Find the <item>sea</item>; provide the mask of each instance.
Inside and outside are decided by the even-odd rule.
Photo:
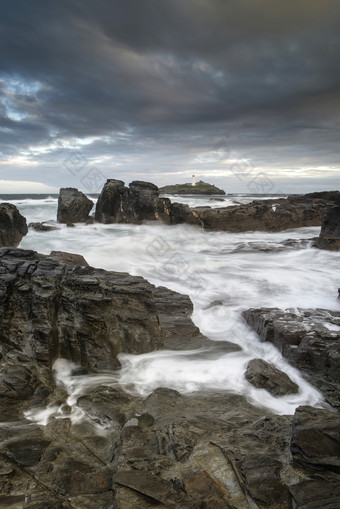
[[[207,337],[215,341],[228,341],[239,346],[241,350],[213,355],[203,350],[174,351],[164,350],[140,355],[120,354],[122,369],[113,373],[101,373],[88,379],[71,377],[70,365],[60,359],[56,364],[57,376],[69,390],[70,396],[86,391],[86,387],[108,383],[119,384],[125,390],[146,396],[158,387],[168,387],[185,394],[200,391],[224,391],[245,396],[249,402],[278,414],[293,414],[297,406],[306,404],[318,407],[326,406],[322,395],[303,378],[301,374],[286,361],[272,344],[260,342],[258,336],[245,322],[241,314],[243,310],[261,307],[276,307],[281,309],[320,308],[339,310],[340,306],[337,296],[339,285],[339,253],[313,248],[312,239],[319,235],[320,227],[306,227],[271,233],[256,231],[237,233],[203,231],[197,227],[188,225],[169,226],[156,223],[139,225],[120,224],[106,225],[96,223],[92,225],[77,224],[72,228],[56,223],[58,195],[0,195],[0,202],[14,203],[29,223],[45,221],[57,227],[56,231],[40,232],[30,228],[19,247],[48,254],[53,250],[82,254],[91,266],[142,276],[156,286],[161,285],[190,296],[194,306],[192,320]],[[297,394],[276,398],[263,389],[257,389],[247,382],[244,376],[248,362],[254,358],[264,359],[286,373],[300,387]],[[212,207],[222,207],[251,202],[255,199],[281,198],[283,196],[234,194],[223,196],[171,196],[171,200],[195,206],[208,205]],[[98,195],[88,195],[96,203]]]

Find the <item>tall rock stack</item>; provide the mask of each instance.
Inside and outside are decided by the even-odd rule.
[[[144,221],[151,221],[160,220],[166,223],[170,223],[170,214],[171,203],[169,199],[165,198],[159,198],[159,190],[157,186],[151,183],[140,181],[133,181],[127,188],[122,180],[108,179],[98,199],[96,207],[95,217],[96,221],[107,224],[114,223],[123,223],[140,224]]]
[[[315,246],[321,249],[325,249],[337,251],[340,250],[340,205],[329,208],[325,211],[322,222],[321,231],[319,237],[315,242]]]
[[[58,201],[57,221],[61,223],[69,223],[86,222],[90,219],[89,214],[94,204],[94,203],[81,192],[74,188],[61,188]]]
[[[17,247],[21,241],[23,237],[27,234],[28,230],[25,217],[22,216],[15,205],[7,203],[0,203],[0,247]]]

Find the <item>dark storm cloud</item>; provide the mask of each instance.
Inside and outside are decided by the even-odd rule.
[[[259,164],[284,164],[314,161],[316,165],[335,164],[339,155],[340,71],[340,8],[338,0],[291,0],[284,2],[268,0],[75,0],[10,0],[1,2],[0,29],[0,137],[0,153],[11,156],[43,143],[55,135],[66,139],[94,137],[93,141],[81,149],[91,159],[116,153],[118,164],[129,165],[128,155],[156,161],[160,171],[168,171],[169,153],[175,149],[182,156],[182,168],[199,151],[213,150],[214,144],[224,138],[228,147],[246,153]],[[43,152],[36,156],[45,182],[50,166]],[[101,141],[100,137],[109,137],[111,141]]]

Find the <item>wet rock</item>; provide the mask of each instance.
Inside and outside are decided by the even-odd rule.
[[[335,406],[340,408],[340,312],[318,309],[298,309],[284,311],[277,308],[261,308],[245,310],[243,315],[250,326],[254,328],[259,335],[261,341],[271,341],[291,363],[308,375],[309,381],[322,391],[326,399]]]
[[[296,410],[292,425],[292,433],[290,446],[294,462],[305,467],[319,470],[324,469],[332,471],[340,474],[340,414],[323,409],[318,409],[308,406],[301,406]]]
[[[325,200],[330,202],[334,202],[336,204],[340,204],[340,193],[337,189],[333,191],[324,191],[318,192],[308,193],[304,195],[297,195],[289,196],[288,199],[290,201],[303,201],[301,202],[308,200]]]
[[[75,188],[61,188],[60,191],[58,201],[57,220],[58,222],[67,224],[88,221],[90,212],[93,206],[93,202],[82,193]]]
[[[58,230],[58,228],[49,224],[48,224],[45,222],[31,222],[30,224],[29,222],[29,227],[32,228],[37,231],[51,231]]]
[[[160,348],[163,343],[163,336],[152,292],[154,287],[142,278],[88,267],[77,267],[70,269],[66,264],[45,256],[29,251],[2,249],[0,253],[0,313],[1,321],[0,332],[3,348],[7,348],[13,363],[20,362],[18,357],[24,354],[27,360],[26,369],[42,372],[46,367],[50,368],[54,360],[59,356],[72,360],[90,369],[110,369],[119,367],[117,356],[121,351],[133,353],[141,353]],[[0,362],[0,368],[5,359]],[[9,361],[7,356],[6,365]]]
[[[30,401],[36,405],[43,404],[47,397],[55,389],[51,368],[53,363],[59,356],[68,359],[91,371],[119,368],[118,354],[122,352],[138,354],[161,348],[166,340],[167,348],[191,349],[215,343],[204,337],[190,319],[192,304],[189,298],[163,288],[157,289],[142,278],[88,267],[84,258],[74,254],[55,252],[49,257],[27,250],[3,248],[0,253],[0,392],[4,406],[20,401],[20,405],[28,406]]]
[[[292,495],[295,506],[300,509],[338,509],[340,506],[340,487],[339,478],[337,477],[327,479],[317,476],[310,476],[309,479],[304,480],[293,485],[289,486],[289,490]]]
[[[20,213],[15,205],[6,203],[0,203],[0,247],[16,247],[21,241],[23,237],[27,234],[28,230],[26,220]]]
[[[329,208],[325,212],[322,221],[321,231],[319,237],[315,242],[315,246],[321,249],[325,249],[337,251],[340,250],[340,205],[335,207]]]
[[[51,251],[50,255],[48,256],[66,265],[70,268],[77,266],[89,266],[88,264],[82,255],[60,251]]]
[[[190,209],[197,217],[197,223],[201,225],[205,229],[216,231],[221,231],[238,232],[255,230],[264,231],[270,231],[274,232],[292,228],[307,226],[316,226],[321,225],[322,217],[325,210],[330,202],[320,200],[292,203],[286,200],[282,200],[275,202],[271,200],[265,201],[253,201],[252,203],[238,206],[220,208],[200,207]]]
[[[257,388],[262,388],[270,392],[273,396],[278,397],[298,392],[298,386],[284,373],[262,359],[253,359],[248,364],[245,376],[246,379]]]
[[[164,347],[173,350],[183,350],[184,343],[187,349],[197,349],[202,347],[211,348],[218,356],[222,351],[238,351],[239,347],[226,341],[224,342],[217,342],[210,340],[200,333],[199,328],[195,326],[191,319],[193,311],[193,304],[188,296],[175,292],[164,287],[157,287],[153,289],[153,294],[156,304],[160,324],[164,333]]]
[[[134,181],[130,183],[129,187],[125,187],[124,182],[113,179],[108,179],[97,201],[95,216],[96,221],[104,223],[125,223],[140,224],[145,221],[153,221],[160,220],[166,223],[170,222],[170,200],[165,198],[159,198],[159,191],[158,187],[151,183],[140,181]]]
[[[153,184],[145,182],[135,181],[125,188],[124,181],[109,179],[105,184],[97,203],[95,217],[96,221],[104,223],[127,223],[140,224],[144,221],[150,221],[159,220],[167,224],[178,224],[183,223],[195,225],[208,230],[237,232],[253,230],[270,231],[279,231],[290,228],[321,225],[322,216],[327,207],[334,204],[331,196],[325,195],[325,199],[311,197],[304,199],[300,196],[298,200],[283,199],[260,201],[254,201],[250,204],[220,208],[202,207],[191,208],[187,205],[178,203],[172,203],[166,198],[159,198],[159,189]]]

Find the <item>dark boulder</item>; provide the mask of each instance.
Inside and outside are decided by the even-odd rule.
[[[321,231],[319,237],[315,242],[315,246],[321,249],[336,250],[336,251],[340,250],[340,206],[336,206],[327,209],[324,214],[322,222]]]
[[[273,396],[278,397],[298,392],[298,387],[287,375],[270,364],[260,359],[252,359],[248,364],[245,377],[249,382],[257,388],[262,388],[270,392]]]
[[[37,231],[44,231],[42,232],[49,231],[53,231],[58,229],[58,227],[50,225],[45,222],[31,222],[30,224],[29,222],[29,227],[32,228]]]
[[[256,230],[273,232],[293,228],[308,226],[317,226],[321,225],[322,217],[324,212],[329,204],[329,202],[320,200],[307,200],[303,202],[292,203],[287,200],[264,200],[262,201],[254,201],[249,204],[220,208],[202,207],[198,207],[190,209],[197,219],[197,223],[201,225],[204,229],[215,231],[225,231],[236,232]]]
[[[333,196],[326,193],[324,199],[300,196],[295,200],[291,197],[287,199],[253,201],[253,203],[221,208],[201,207],[192,208],[187,205],[178,203],[171,203],[168,198],[159,198],[159,189],[153,184],[141,181],[134,181],[127,188],[121,180],[108,179],[97,202],[95,217],[96,221],[104,223],[125,223],[140,224],[145,221],[153,221],[158,220],[168,224],[177,224],[184,223],[197,225],[206,230],[238,232],[254,230],[267,231],[280,231],[286,229],[307,226],[320,226],[323,214],[327,207],[334,203]]]
[[[50,257],[66,265],[71,268],[77,266],[89,266],[89,265],[82,255],[71,253],[60,251],[52,251],[49,256]]]
[[[57,221],[61,223],[68,223],[87,222],[89,218],[89,214],[93,206],[93,202],[82,193],[75,188],[61,188],[59,195],[58,202]]]
[[[170,200],[165,198],[159,198],[159,191],[158,187],[151,183],[140,181],[133,181],[127,188],[121,180],[108,179],[97,201],[95,216],[96,221],[107,224],[114,223],[123,223],[140,224],[145,221],[153,221],[160,220],[166,223],[170,223]]]
[[[309,379],[318,389],[322,391],[326,399],[333,405],[340,408],[340,311],[332,311],[319,309],[313,310],[307,310],[301,309],[284,311],[277,308],[262,308],[258,309],[250,309],[243,312],[244,317],[250,326],[254,328],[259,335],[261,341],[271,341],[292,364],[307,374]]]
[[[15,205],[7,203],[0,203],[0,247],[16,247],[21,241],[23,237],[27,234],[28,230],[26,220],[20,213]]]
[[[323,409],[318,409],[308,406],[301,406],[296,411],[292,425],[292,432],[290,448],[293,456],[293,460],[296,464],[316,470],[324,469],[340,473],[340,414]]]

